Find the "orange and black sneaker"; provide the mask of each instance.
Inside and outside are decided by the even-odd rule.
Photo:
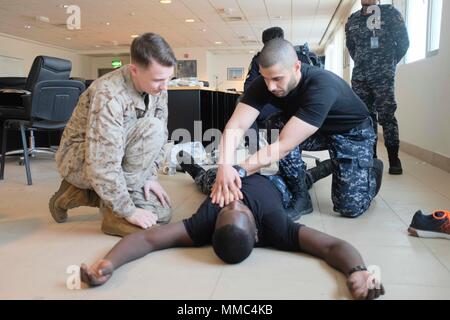
[[[442,211],[436,211],[431,215],[426,215],[421,211],[416,212],[414,216],[411,224],[408,230],[410,234],[417,237],[428,238],[439,238],[450,239],[450,211],[440,210]]]

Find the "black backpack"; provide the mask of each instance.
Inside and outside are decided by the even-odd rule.
[[[295,48],[296,52],[299,59],[302,63],[304,63],[318,67],[324,69],[324,64],[320,58],[317,54],[311,51],[310,51],[308,43],[303,44],[305,45],[295,46]]]

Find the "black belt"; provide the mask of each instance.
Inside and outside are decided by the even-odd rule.
[[[356,127],[354,128],[357,129],[365,129],[369,127],[373,127],[372,118],[369,117],[367,118],[360,124]]]

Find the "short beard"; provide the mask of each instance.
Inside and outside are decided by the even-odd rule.
[[[296,77],[295,76],[295,72],[292,72],[292,76],[288,84],[287,89],[286,95],[288,95],[292,90],[296,88],[298,84],[297,83]]]

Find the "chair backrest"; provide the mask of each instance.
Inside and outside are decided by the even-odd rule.
[[[53,80],[69,80],[72,65],[71,61],[63,59],[53,57],[43,56],[37,56],[34,61],[30,70],[26,83],[25,90],[32,92],[37,83],[42,81]]]
[[[70,118],[81,94],[85,90],[85,86],[82,82],[73,80],[55,80],[51,81],[45,81],[37,83],[33,92],[32,97],[31,118],[33,119],[46,120],[54,122],[67,122]]]

